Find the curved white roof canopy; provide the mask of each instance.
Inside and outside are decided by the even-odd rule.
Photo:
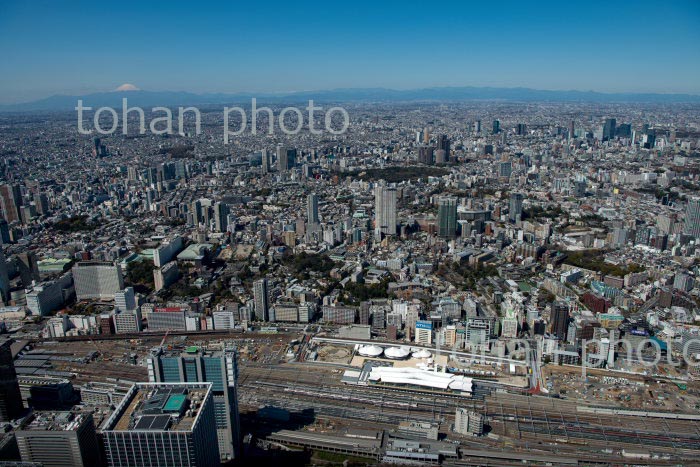
[[[383,348],[375,345],[366,345],[359,348],[358,353],[359,355],[367,357],[378,357],[384,352]]]
[[[397,347],[390,347],[384,351],[385,357],[391,359],[402,359],[407,358],[410,354],[410,350],[404,349]]]
[[[415,352],[412,355],[413,358],[423,359],[425,358],[429,358],[433,355],[427,350],[423,349],[420,350]]]

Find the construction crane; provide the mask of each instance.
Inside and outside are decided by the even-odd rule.
[[[161,341],[159,347],[163,347],[168,336],[170,331],[170,329],[167,329],[162,340]]]

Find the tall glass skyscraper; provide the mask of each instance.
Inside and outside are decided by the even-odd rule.
[[[438,220],[438,236],[445,238],[453,238],[456,236],[457,224],[457,198],[451,197],[443,197],[439,199]]]
[[[523,208],[523,194],[519,193],[511,193],[509,203],[509,221],[514,223],[520,220],[522,216]]]
[[[397,193],[395,188],[391,188],[381,184],[375,187],[375,229],[387,235],[396,235],[397,231],[396,227],[397,223],[396,208]]]
[[[318,203],[318,195],[314,193],[308,195],[307,200],[307,218],[309,224],[319,224]]]
[[[684,229],[684,233],[697,238],[700,237],[700,197],[692,197],[688,202],[686,210]]]
[[[222,461],[233,459],[238,455],[240,446],[240,429],[237,390],[238,369],[237,364],[237,354],[235,350],[213,351],[208,351],[193,347],[182,353],[164,353],[161,348],[154,349],[152,354],[148,359],[149,382],[177,383],[206,382],[212,383],[213,404],[216,421],[219,451]]]
[[[263,278],[255,281],[253,286],[254,296],[254,311],[256,320],[261,321],[267,321],[270,319],[269,314],[269,305],[267,279]]]

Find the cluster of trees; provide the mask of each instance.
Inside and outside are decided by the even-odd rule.
[[[164,148],[159,149],[160,154],[169,154],[173,158],[188,158],[192,156],[194,149],[194,145],[180,145]]]
[[[634,263],[630,263],[623,267],[605,262],[605,255],[603,251],[595,250],[582,250],[574,252],[567,252],[567,257],[564,262],[567,264],[585,269],[597,271],[607,275],[622,277],[629,273],[634,273],[641,272],[646,269],[642,266]]]
[[[258,190],[253,193],[253,197],[257,197],[258,196],[266,198],[267,197],[271,194],[272,194],[272,190],[269,188],[263,188]]]
[[[341,296],[344,303],[354,305],[358,305],[360,302],[372,299],[389,298],[388,285],[391,279],[386,277],[382,282],[375,284],[367,284],[360,282],[348,282],[345,286]]]
[[[435,167],[392,167],[381,169],[370,169],[357,173],[352,173],[353,176],[365,181],[380,180],[382,179],[389,183],[397,183],[408,180],[415,180],[432,176],[435,177],[440,177],[449,173],[448,170]]]
[[[539,206],[531,206],[530,208],[523,210],[522,220],[529,219],[535,219],[542,218],[555,219],[561,216],[564,212],[560,206],[556,206],[545,209]]]
[[[309,272],[326,273],[331,271],[337,264],[326,255],[310,254],[303,252],[302,253],[295,255],[286,258],[285,262],[288,267],[290,267],[294,274],[303,279],[309,279]]]
[[[146,286],[152,289],[154,285],[154,281],[153,272],[155,268],[153,261],[145,259],[141,261],[134,261],[127,264],[127,278],[132,284]]]
[[[57,222],[53,224],[53,228],[58,231],[63,232],[72,232],[87,231],[94,230],[96,226],[92,224],[87,221],[87,216],[83,215],[79,215],[68,219],[64,219]]]
[[[499,275],[496,267],[491,265],[484,265],[474,268],[465,263],[450,262],[441,265],[438,269],[437,275],[445,279],[466,290],[473,290],[476,286],[477,282],[485,278]]]
[[[177,282],[168,288],[164,289],[159,292],[159,296],[165,300],[170,299],[174,297],[196,297],[208,291],[207,290],[198,288],[198,287],[186,284],[182,282]]]

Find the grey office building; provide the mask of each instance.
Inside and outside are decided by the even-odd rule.
[[[318,195],[314,193],[308,195],[307,200],[307,218],[309,224],[319,224],[318,203]]]
[[[240,431],[237,389],[238,370],[237,361],[237,354],[234,350],[216,351],[206,351],[194,348],[184,353],[165,353],[160,349],[155,349],[147,361],[150,382],[165,383],[178,383],[207,382],[212,383],[212,393],[220,457],[222,461],[230,460],[236,458],[239,452],[240,444]]]
[[[375,186],[375,229],[386,235],[397,235],[397,215],[396,211],[397,201],[397,192],[395,188],[388,187],[382,184]]]
[[[693,197],[687,202],[684,230],[684,234],[699,238],[700,236],[700,197]]]
[[[87,261],[77,263],[72,270],[77,300],[113,300],[116,293],[124,289],[124,282],[120,267],[112,262]]]
[[[520,193],[513,193],[510,195],[509,206],[509,221],[514,223],[521,220],[523,209],[523,195]]]
[[[445,238],[453,238],[456,236],[457,228],[457,198],[451,197],[444,197],[439,199],[438,220],[438,236]]]
[[[107,465],[111,467],[134,467],[141,466],[160,467],[183,466],[189,467],[220,466],[220,461],[216,446],[218,445],[216,432],[215,411],[212,394],[212,383],[157,383],[136,383],[128,392],[119,405],[103,425],[102,432]]]
[[[284,172],[295,166],[296,160],[296,149],[283,147],[285,146],[278,145],[277,150],[277,159],[278,169],[280,172]]]
[[[92,415],[87,413],[74,414],[70,412],[41,412],[33,415],[33,419],[19,430],[15,434],[22,461],[35,463],[48,467],[91,467],[102,464],[99,446],[94,423]]]
[[[267,279],[263,278],[254,282],[254,305],[255,319],[259,321],[269,321],[269,307],[268,286]]]

